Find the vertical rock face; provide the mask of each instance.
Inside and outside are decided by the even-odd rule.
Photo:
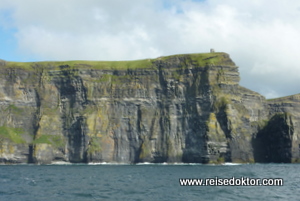
[[[260,94],[239,86],[239,76],[238,69],[226,53],[214,53],[179,55],[129,62],[86,62],[82,61],[21,63],[4,61],[0,63],[0,161],[6,163],[18,163],[22,162],[39,163],[50,163],[54,161],[85,162],[122,162],[126,163],[147,162],[194,162],[198,163],[223,162],[296,162],[299,158],[299,145],[298,141],[299,125],[299,96],[267,101]]]
[[[300,154],[300,143],[299,139],[300,123],[300,95],[295,95],[269,100],[267,102],[270,121],[264,123],[265,126],[254,136],[254,144],[258,147],[255,152],[256,156],[256,161],[263,162],[299,162]]]
[[[260,162],[278,162],[276,163],[284,162],[288,163],[292,162],[293,153],[292,152],[293,147],[294,128],[293,121],[291,116],[285,113],[286,114],[278,114],[274,115],[264,128],[258,132],[253,144],[254,144],[255,152],[254,151],[255,157],[255,161]]]

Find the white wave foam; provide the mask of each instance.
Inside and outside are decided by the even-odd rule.
[[[87,165],[130,165],[130,163],[124,163],[110,162],[93,162],[91,163],[87,163]]]
[[[74,165],[72,163],[63,161],[55,161],[50,164],[52,165]]]
[[[142,163],[136,163],[136,165],[203,165],[200,163],[176,163],[178,162],[172,163],[165,162],[161,163],[154,163],[144,162]]]
[[[242,165],[242,163],[233,163],[227,162],[222,165],[232,166],[237,165]]]

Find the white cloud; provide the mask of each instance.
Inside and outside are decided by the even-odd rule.
[[[263,92],[268,98],[276,98],[280,96],[277,92],[271,89],[264,89]]]
[[[12,9],[14,24],[18,30],[17,37],[20,49],[25,54],[32,54],[43,60],[67,60],[74,59],[107,60],[139,59],[179,53],[202,52],[207,52],[210,48],[229,53],[235,62],[240,67],[241,77],[241,84],[255,91],[262,93],[268,97],[279,95],[288,95],[300,92],[296,85],[300,77],[299,57],[300,47],[300,2],[295,0],[275,0],[271,2],[267,0],[240,1],[234,0],[208,0],[204,1],[180,0],[134,0],[130,1],[116,0],[107,1],[103,0],[46,0],[42,1],[26,0],[3,0],[0,4],[0,9]]]

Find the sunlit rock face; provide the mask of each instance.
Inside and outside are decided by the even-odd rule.
[[[153,162],[219,163],[226,162],[297,162],[299,158],[299,95],[272,100],[267,100],[260,94],[239,86],[239,78],[238,68],[226,53],[212,53],[179,55],[134,61],[99,62],[87,61],[51,62],[38,62],[24,63],[0,61],[0,163],[47,163],[62,161],[77,163],[96,162],[120,162],[124,163]]]

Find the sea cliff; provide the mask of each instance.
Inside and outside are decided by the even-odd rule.
[[[0,61],[0,163],[32,163],[45,164],[60,161],[76,163],[99,162],[118,162],[122,163],[155,162],[217,163],[228,162],[298,162],[300,158],[299,154],[300,114],[300,94],[266,101],[264,96],[240,86],[238,68],[226,53],[206,53],[202,54],[185,54],[133,61],[76,61],[54,62],[16,62]]]

